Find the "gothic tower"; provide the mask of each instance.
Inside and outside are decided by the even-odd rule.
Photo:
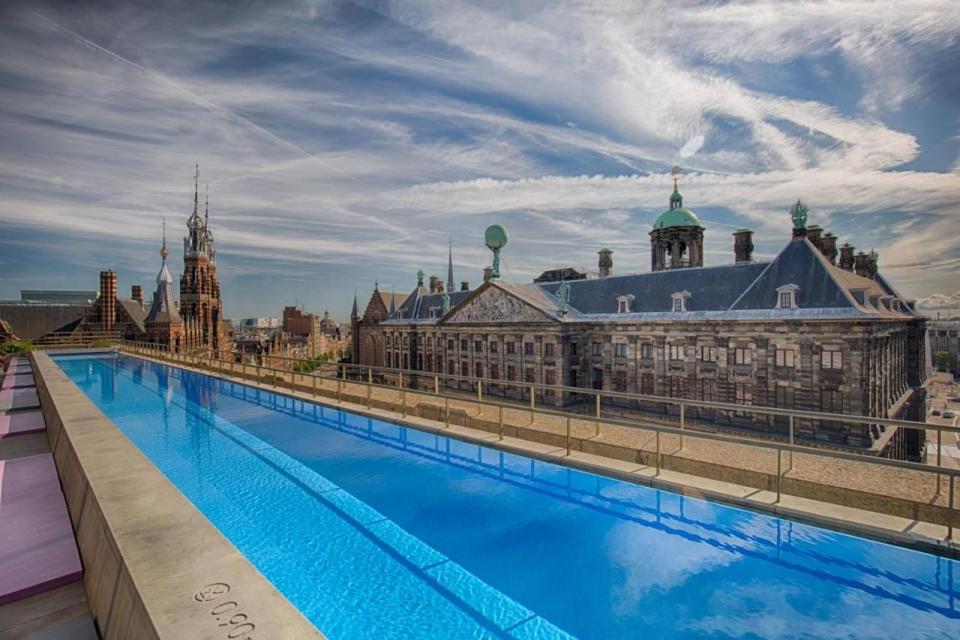
[[[651,259],[651,271],[689,267],[699,267],[703,265],[703,226],[696,214],[683,206],[683,200],[678,188],[677,171],[674,171],[674,190],[670,197],[669,208],[658,217],[650,233],[652,254]]]
[[[162,265],[156,279],[157,287],[155,291],[150,309],[145,320],[145,325],[150,342],[165,346],[169,351],[178,352],[182,349],[184,337],[184,324],[178,312],[173,295],[173,279],[167,267],[167,257],[168,253],[165,238],[165,222],[164,224],[163,244],[160,253],[162,260]]]
[[[195,191],[193,211],[187,223],[188,234],[184,238],[184,268],[180,282],[180,313],[186,327],[185,346],[190,349],[211,349],[217,352],[227,347],[224,338],[222,303],[219,283],[216,277],[216,253],[213,246],[213,237],[208,224],[209,220],[208,199],[203,218],[199,215],[198,186],[199,170],[197,165],[195,176]]]

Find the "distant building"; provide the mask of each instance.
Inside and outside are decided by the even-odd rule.
[[[542,384],[857,415],[923,419],[926,371],[925,320],[878,272],[876,254],[858,253],[848,244],[837,251],[836,237],[806,222],[806,209],[799,201],[791,211],[794,221],[793,237],[772,261],[753,261],[751,231],[742,229],[734,234],[734,265],[703,267],[703,226],[696,214],[685,207],[676,183],[667,209],[650,231],[652,272],[633,275],[613,275],[612,251],[600,251],[598,277],[513,285],[493,278],[472,292],[438,293],[425,289],[420,275],[415,289],[393,310],[376,288],[362,316],[354,301],[353,361],[362,364]],[[805,419],[797,423],[798,438],[904,458],[918,456],[922,446],[919,432]],[[786,432],[786,419],[735,412],[688,409],[687,416],[722,425],[781,434]],[[623,411],[663,412],[655,403],[623,402]],[[488,393],[524,398],[526,391],[492,385]],[[541,401],[557,404],[578,402],[547,390]]]
[[[98,291],[74,291],[52,290],[21,290],[21,302],[33,304],[57,304],[80,305],[89,305],[94,303],[98,296]]]
[[[930,350],[934,357],[941,352],[945,352],[953,356],[954,371],[960,371],[960,319],[952,319],[948,320],[927,320],[928,339],[930,346]]]

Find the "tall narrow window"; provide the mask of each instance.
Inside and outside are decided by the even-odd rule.
[[[799,288],[796,284],[786,284],[776,288],[778,298],[777,301],[777,308],[782,309],[793,309],[797,308],[797,292]]]
[[[843,369],[843,355],[841,351],[837,350],[824,350],[821,355],[821,365],[823,369],[831,369],[838,370]]]
[[[793,368],[795,361],[795,352],[791,349],[776,349],[775,361],[777,367]]]

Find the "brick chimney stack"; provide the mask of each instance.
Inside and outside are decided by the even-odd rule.
[[[429,279],[429,290],[431,294],[443,293],[444,288],[443,284],[440,278],[432,275]]]
[[[607,248],[598,251],[599,261],[598,259],[599,277],[604,278],[609,277],[613,275],[613,251]]]
[[[868,257],[866,253],[861,251],[855,255],[854,264],[854,269],[856,274],[863,277],[869,277],[868,270]]]
[[[469,282],[467,281],[461,281],[460,290],[461,291],[469,291]]]
[[[837,252],[837,245],[836,247],[837,238],[834,234],[827,232],[822,236],[820,248],[825,257],[833,264],[836,264]]]
[[[108,332],[112,331],[116,317],[117,277],[117,273],[111,270],[100,271],[100,322],[104,331]]]
[[[492,273],[493,271],[492,267],[488,266],[483,268],[483,282],[485,283],[490,281],[492,277]]]
[[[848,243],[844,243],[840,249],[840,253],[839,266],[843,269],[849,271],[853,271],[855,262],[855,256],[854,258],[855,248]]]
[[[132,285],[131,290],[131,298],[136,302],[143,308],[144,304],[143,296],[142,287],[141,285]]]
[[[752,241],[752,237],[753,231],[749,229],[741,229],[733,234],[735,239],[734,249],[735,251],[735,260],[737,263],[744,262],[748,262],[752,261],[752,252],[754,248]]]
[[[822,250],[821,238],[822,234],[822,229],[819,225],[811,224],[806,227],[806,234],[807,238],[818,250]]]

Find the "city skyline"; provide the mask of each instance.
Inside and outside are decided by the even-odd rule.
[[[685,203],[705,220],[705,265],[732,263],[734,229],[754,228],[757,258],[771,258],[790,240],[789,205],[801,197],[811,206],[810,219],[860,249],[879,251],[881,267],[907,297],[950,296],[960,256],[960,123],[956,115],[959,19],[946,3],[915,3],[895,14],[880,2],[865,16],[861,2],[719,5],[610,5],[603,16],[579,5],[470,6],[334,2],[241,7],[126,4],[65,8],[52,3],[0,9],[3,145],[0,179],[4,185],[0,298],[15,298],[20,289],[90,289],[100,269],[115,268],[124,287],[152,282],[163,216],[173,238],[181,236],[192,205],[193,164],[198,161],[211,193],[211,226],[217,235],[227,317],[276,315],[285,303],[347,319],[355,288],[363,300],[376,282],[401,294],[414,288],[416,270],[445,277],[449,237],[453,237],[455,277],[478,285],[489,255],[482,242],[482,229],[495,221],[511,229],[511,245],[504,253],[504,279],[525,282],[556,265],[595,268],[597,249],[611,247],[619,274],[649,269],[649,225],[668,204],[671,165],[680,164]]]

